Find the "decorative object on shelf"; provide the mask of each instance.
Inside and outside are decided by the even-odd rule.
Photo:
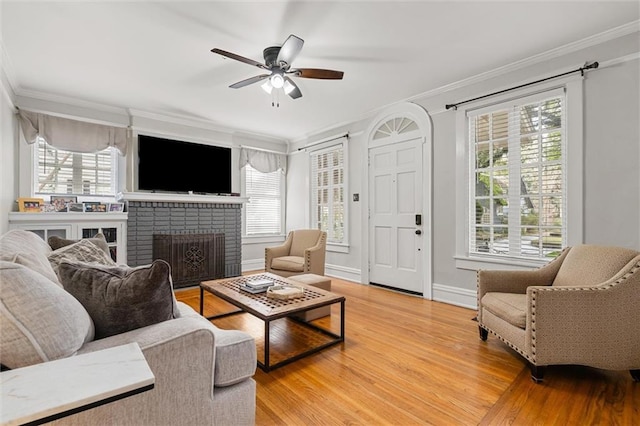
[[[84,212],[106,212],[107,210],[107,204],[102,203],[98,202],[83,202],[84,208]]]
[[[286,300],[301,297],[304,295],[304,289],[300,287],[295,286],[283,285],[275,285],[267,288],[267,297],[275,299]]]
[[[69,203],[68,206],[68,211],[71,212],[84,212],[84,204],[82,203]]]
[[[41,207],[41,212],[47,213],[54,212],[64,211],[64,212],[68,211],[66,206],[61,207],[65,210],[58,210],[56,206],[56,205],[49,203],[44,203]]]
[[[17,199],[19,212],[41,213],[41,208],[44,204],[44,199],[40,198],[26,198],[22,197]]]
[[[111,212],[123,212],[124,210],[124,203],[110,203],[108,206],[108,211]]]
[[[68,212],[68,205],[72,203],[77,203],[77,196],[60,196],[52,195],[50,198],[50,203],[55,206],[55,211],[60,212]]]

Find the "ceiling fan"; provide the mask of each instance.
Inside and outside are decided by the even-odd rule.
[[[303,95],[291,77],[338,80],[343,78],[343,72],[334,70],[310,68],[291,68],[292,63],[303,47],[304,40],[291,34],[281,46],[273,46],[263,49],[264,64],[242,56],[216,48],[212,49],[211,52],[257,67],[269,72],[240,81],[228,87],[236,89],[265,80],[261,87],[268,93],[272,93],[273,89],[281,89],[292,98],[297,99]]]

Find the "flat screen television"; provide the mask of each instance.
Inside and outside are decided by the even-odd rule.
[[[231,194],[231,148],[207,145],[143,135],[138,135],[138,189],[146,191],[187,192],[202,194]]]

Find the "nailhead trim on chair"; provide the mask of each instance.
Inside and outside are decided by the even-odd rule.
[[[640,269],[640,262],[637,262],[627,273],[613,282],[605,285],[594,287],[565,287],[561,286],[555,287],[537,288],[532,290],[532,352],[534,359],[536,352],[535,350],[536,334],[535,318],[536,314],[536,297],[538,292],[543,291],[605,291],[621,283],[626,280],[638,270]]]
[[[481,324],[481,315],[479,289],[479,274],[481,270],[479,268],[476,275],[477,294],[478,318],[479,323],[482,328],[492,333],[493,335],[506,344],[529,361],[535,365],[535,313],[536,295],[536,291],[533,291],[532,298],[532,356],[531,356],[515,346],[510,342],[483,324]],[[557,256],[545,266],[548,266],[556,262],[558,262],[564,252],[570,249],[572,247],[565,247],[558,256]],[[537,269],[543,268],[541,267]]]

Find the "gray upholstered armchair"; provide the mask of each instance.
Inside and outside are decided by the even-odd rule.
[[[640,381],[640,252],[624,248],[589,245],[581,245],[565,249],[554,261],[534,271],[478,271],[478,320],[481,340],[486,340],[489,331],[523,356],[530,363],[532,379],[537,382],[542,380],[545,365],[573,364],[612,370],[629,370],[635,381]]]
[[[326,238],[326,232],[315,229],[291,230],[282,246],[269,247],[265,249],[265,271],[273,273],[285,277],[302,274],[310,273],[324,276],[325,264]]]

